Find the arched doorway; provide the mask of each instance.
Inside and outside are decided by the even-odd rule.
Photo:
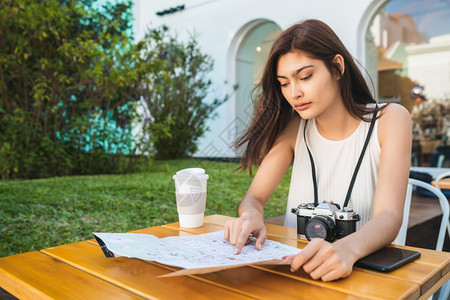
[[[238,48],[236,58],[236,73],[235,77],[238,88],[236,92],[236,103],[235,107],[236,119],[236,132],[239,134],[244,130],[251,118],[253,111],[253,107],[251,95],[252,91],[255,86],[261,79],[263,69],[271,47],[276,37],[281,33],[281,28],[274,23],[269,21],[262,21],[252,26],[244,36]]]

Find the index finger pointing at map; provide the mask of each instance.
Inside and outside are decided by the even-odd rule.
[[[246,231],[241,231],[241,232],[239,235],[237,243],[236,242],[235,254],[239,254],[241,251],[244,245],[246,244],[249,239],[249,233],[245,232]]]
[[[224,232],[224,238],[226,241],[230,241],[229,234],[230,236],[230,232],[229,225],[228,227],[226,223],[225,225]]]
[[[255,245],[256,249],[261,250],[262,246],[265,242],[267,235],[267,230],[264,228],[259,234],[259,235],[255,243]]]

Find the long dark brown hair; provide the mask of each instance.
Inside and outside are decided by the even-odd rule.
[[[278,62],[280,57],[295,50],[299,50],[312,58],[321,60],[332,74],[340,76],[339,85],[344,105],[351,115],[364,121],[369,121],[366,115],[381,108],[366,108],[367,103],[376,103],[368,87],[364,78],[349,52],[335,33],[328,25],[318,20],[310,19],[294,25],[282,32],[273,44],[267,60],[261,81],[252,93],[258,93],[254,108],[254,113],[249,125],[244,133],[233,143],[236,150],[247,144],[246,149],[242,155],[239,170],[243,171],[248,170],[252,175],[252,165],[259,165],[273,145],[278,135],[287,125],[294,111],[282,94],[276,75]],[[339,66],[333,60],[338,53],[343,57],[345,65],[344,73],[342,75]]]

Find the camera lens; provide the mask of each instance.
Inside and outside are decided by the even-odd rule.
[[[323,215],[318,215],[313,217],[307,222],[305,230],[305,235],[308,240],[310,240],[313,238],[322,238],[328,241],[334,241],[334,221],[330,217]]]

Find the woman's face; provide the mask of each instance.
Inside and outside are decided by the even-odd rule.
[[[277,80],[279,81],[282,94],[290,104],[299,114],[302,118],[307,119],[319,116],[326,111],[332,111],[333,105],[342,105],[342,98],[339,88],[337,76],[333,76],[321,60],[311,58],[300,51],[296,50],[283,55],[279,59],[277,69]]]

